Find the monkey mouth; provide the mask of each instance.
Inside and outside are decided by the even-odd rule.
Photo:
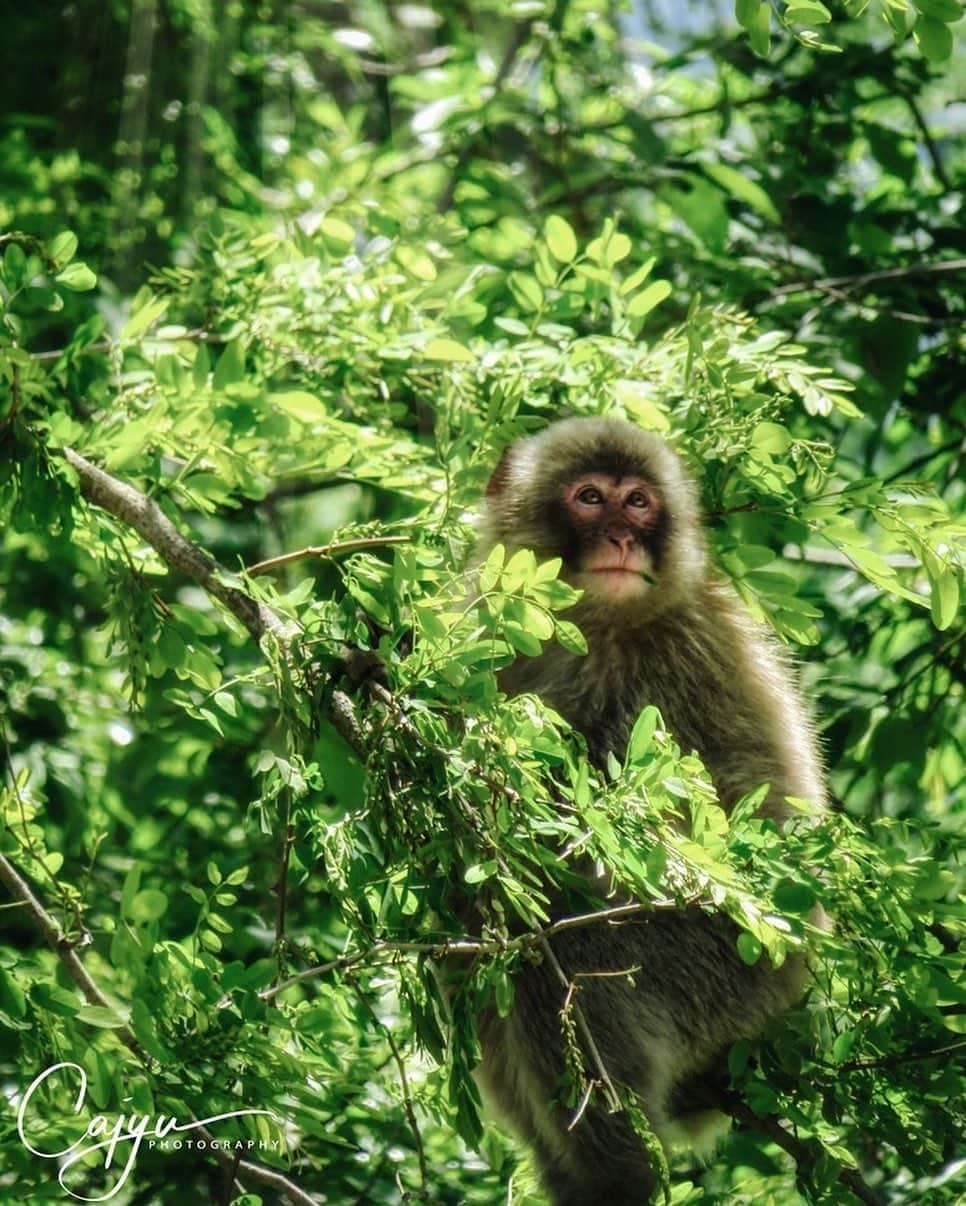
[[[590,569],[583,575],[585,583],[592,593],[612,597],[635,596],[648,588],[649,576],[643,569],[637,569],[627,566],[609,566]]]

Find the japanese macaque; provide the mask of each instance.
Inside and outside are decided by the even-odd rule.
[[[663,441],[621,420],[569,418],[507,448],[488,486],[481,553],[500,541],[509,549],[529,548],[541,559],[562,557],[561,577],[584,592],[572,613],[590,648],[584,657],[549,644],[537,658],[521,658],[501,674],[501,683],[509,693],[535,692],[585,736],[592,758],[601,764],[610,752],[621,760],[633,725],[643,706],[655,704],[682,750],[700,753],[726,811],[750,790],[770,784],[761,812],[780,821],[789,812],[786,796],[824,802],[820,762],[809,718],[775,642],[746,614],[734,593],[708,566],[694,484],[676,454]],[[567,978],[579,977],[577,999],[603,1065],[619,1092],[633,1093],[659,1138],[696,1132],[707,1119],[707,1086],[721,1076],[728,1047],[739,1038],[756,1036],[801,994],[805,977],[803,960],[792,958],[776,971],[765,958],[748,967],[736,952],[737,929],[729,919],[695,908],[649,912],[619,925],[597,924],[559,932],[550,939],[554,957]],[[622,1111],[611,1112],[598,1092],[579,1118],[559,1099],[565,1059],[560,1017],[566,990],[547,959],[524,966],[515,980],[514,1007],[506,1019],[490,1011],[479,1021],[483,1054],[479,1076],[484,1092],[532,1148],[553,1206],[638,1206],[649,1201],[657,1181],[644,1146]]]

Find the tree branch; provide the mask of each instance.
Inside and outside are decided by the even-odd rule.
[[[94,465],[72,449],[64,448],[64,456],[79,476],[81,492],[87,500],[135,529],[155,550],[167,565],[189,577],[225,606],[258,642],[266,635],[272,635],[284,650],[289,648],[296,631],[291,621],[235,584],[239,581],[213,558],[182,535],[156,502],[140,491]],[[334,692],[329,709],[329,716],[335,728],[361,758],[365,756],[360,727],[352,701],[342,692]]]
[[[411,542],[411,537],[404,535],[383,535],[338,541],[320,546],[308,546],[302,549],[261,561],[247,568],[246,573],[251,577],[275,570],[287,564],[303,559],[332,557],[357,551],[386,546],[406,544]]]
[[[430,942],[382,940],[362,950],[348,953],[322,964],[305,969],[279,984],[264,990],[259,994],[262,1000],[271,1000],[286,989],[306,980],[336,971],[345,970],[386,955],[399,954],[420,954],[442,959],[454,956],[475,956],[525,950],[538,945],[548,937],[560,932],[599,923],[617,924],[650,911],[681,908],[683,903],[677,900],[662,899],[621,905],[563,918],[536,931],[528,931],[511,939],[456,939],[446,938]],[[685,904],[695,904],[697,900],[689,900]]]
[[[727,1109],[736,1120],[766,1136],[791,1156],[799,1168],[807,1169],[814,1162],[815,1156],[811,1149],[783,1126],[778,1118],[772,1115],[759,1116],[743,1102],[729,1098]],[[857,1169],[843,1167],[838,1174],[838,1181],[867,1206],[883,1206],[883,1200],[865,1181]]]
[[[940,1047],[905,1051],[889,1056],[850,1061],[837,1066],[837,1072],[846,1072],[894,1067],[909,1063],[922,1062],[948,1055],[956,1054],[966,1048],[966,1039]]]
[[[544,932],[538,935],[538,944],[543,955],[567,995],[564,1008],[572,1011],[575,1024],[608,1103],[611,1112],[618,1112],[622,1110],[622,1102],[603,1059],[593,1034],[575,994],[575,984],[558,960]]]
[[[101,507],[136,530],[158,553],[168,566],[188,576],[224,605],[244,626],[257,641],[269,633],[286,645],[294,634],[291,624],[266,604],[259,602],[240,588],[230,584],[233,577],[215,560],[183,536],[156,502],[135,488],[107,473],[70,448],[64,448],[64,457],[78,474],[82,494],[92,503]]]
[[[405,1115],[413,1138],[420,1174],[420,1180],[423,1197],[427,1196],[430,1188],[428,1171],[424,1146],[406,1069],[405,1061],[392,1033],[392,1028],[382,1021],[364,994],[360,993],[359,998],[367,1011],[384,1036],[390,1049],[398,1073]]]
[[[917,264],[849,276],[821,278],[809,281],[801,281],[777,287],[769,292],[768,297],[775,298],[799,292],[819,291],[831,288],[857,288],[884,281],[906,279],[921,276],[961,272],[966,272],[966,258],[925,264]]]
[[[932,164],[935,176],[946,192],[952,192],[954,187],[946,171],[939,148],[929,129],[928,125],[914,95],[911,91],[902,90],[901,94],[922,137],[923,143]]]
[[[14,899],[24,905],[46,942],[57,955],[67,972],[89,1004],[103,1008],[116,1015],[118,1011],[90,976],[70,940],[66,937],[56,919],[45,908],[26,881],[4,855],[0,854],[0,878]],[[145,1055],[133,1033],[128,1027],[122,1026],[115,1029],[118,1038],[133,1052],[143,1059]]]

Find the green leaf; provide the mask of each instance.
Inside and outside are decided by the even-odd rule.
[[[542,288],[534,276],[515,270],[508,275],[507,282],[515,300],[522,310],[526,312],[536,312],[542,308],[544,301],[544,296]]]
[[[395,256],[399,263],[412,275],[418,279],[427,282],[433,282],[437,276],[436,264],[426,252],[419,248],[401,246],[396,249]]]
[[[578,248],[576,237],[568,222],[563,218],[557,215],[551,215],[547,220],[544,227],[544,238],[551,253],[560,263],[570,263],[576,256]]]
[[[309,424],[325,421],[331,417],[324,403],[314,395],[304,390],[292,390],[269,394],[267,399],[269,404],[278,408],[299,422]]]
[[[70,264],[55,277],[56,282],[75,292],[89,291],[97,285],[97,277],[89,267],[81,261]]]
[[[587,253],[590,258],[606,268],[611,268],[628,256],[632,248],[631,240],[624,234],[613,229],[613,224],[609,219],[604,228],[610,225],[610,232],[594,240],[588,245]]]
[[[841,1063],[848,1059],[853,1049],[855,1040],[855,1032],[852,1030],[847,1030],[836,1036],[831,1048],[832,1061],[836,1063]]]
[[[758,938],[746,930],[739,934],[737,941],[737,948],[740,957],[745,964],[751,966],[757,963],[762,953],[762,945]]]
[[[924,57],[932,62],[943,62],[951,57],[953,46],[953,35],[948,25],[928,17],[920,17],[913,30],[913,36]]]
[[[960,0],[915,0],[916,7],[926,17],[948,24],[959,22],[966,14],[966,10]]]
[[[328,240],[341,245],[351,245],[355,239],[355,231],[351,225],[336,217],[329,215],[322,220],[319,229],[323,236]]]
[[[500,1017],[507,1017],[511,1011],[514,998],[514,987],[512,978],[508,975],[505,968],[501,964],[495,971],[492,983],[494,994],[494,1000]]]
[[[518,549],[512,555],[503,569],[501,583],[504,590],[510,592],[516,592],[535,578],[537,568],[536,559],[532,551],[528,549]]]
[[[656,262],[655,257],[649,257],[641,266],[627,277],[620,285],[619,292],[623,297],[632,293],[642,285],[653,269]]]
[[[234,340],[228,343],[218,360],[213,379],[214,388],[219,391],[244,380],[245,372],[245,353],[244,348],[240,340]]]
[[[949,628],[957,617],[959,606],[959,583],[956,571],[945,569],[932,581],[931,604],[931,615],[936,628],[942,631]]]
[[[112,1010],[106,1007],[86,1004],[78,1008],[77,1015],[78,1020],[99,1028],[110,1029],[118,1029],[125,1025],[125,1021]]]
[[[17,981],[4,969],[0,969],[0,1009],[14,1018],[23,1018],[26,1013],[26,998]]]
[[[472,352],[461,344],[453,340],[445,338],[439,338],[431,341],[424,350],[424,356],[430,360],[446,362],[475,362],[475,357]]]
[[[749,1040],[744,1038],[738,1040],[733,1044],[728,1053],[728,1069],[732,1078],[736,1079],[743,1073],[749,1062],[751,1054],[751,1044]]]
[[[758,423],[753,430],[751,439],[752,447],[770,454],[780,455],[787,451],[792,443],[792,437],[786,428],[782,425],[766,421]]]
[[[54,983],[46,982],[40,982],[33,985],[30,992],[31,1000],[40,1008],[59,1016],[71,1017],[76,1015],[82,1003],[75,994]]]
[[[46,245],[46,253],[56,268],[62,269],[74,258],[78,245],[78,237],[71,231],[63,231],[52,238]]]
[[[131,921],[145,923],[158,920],[167,911],[168,901],[164,892],[154,888],[147,888],[138,892],[133,899],[130,910]]]
[[[147,331],[151,325],[165,313],[169,304],[169,298],[153,298],[139,308],[123,326],[119,337],[121,342],[132,340]]]
[[[131,866],[126,875],[122,889],[120,904],[121,916],[126,919],[131,919],[131,910],[133,906],[133,902],[139,890],[142,870],[141,863],[136,863]]]
[[[27,257],[21,246],[15,242],[11,242],[6,248],[3,257],[3,273],[8,289],[18,288],[22,283],[27,266]]]
[[[529,602],[522,600],[518,602],[522,612],[518,618],[527,630],[535,635],[542,641],[550,640],[554,634],[554,621],[544,610]]]
[[[200,344],[196,350],[192,368],[192,380],[194,385],[201,390],[207,383],[208,375],[211,370],[211,360],[206,344]]]
[[[770,29],[772,13],[771,6],[768,2],[759,4],[757,12],[748,28],[750,44],[755,53],[761,57],[766,57],[770,49]]]
[[[631,298],[627,305],[627,314],[631,317],[637,318],[642,317],[648,313],[671,294],[672,288],[670,282],[664,279],[655,281],[645,289]]]
[[[659,717],[659,713],[656,707],[650,705],[645,707],[638,717],[632,730],[628,743],[625,763],[629,766],[643,763],[652,746],[652,741]]]
[[[780,223],[780,216],[770,197],[761,186],[738,170],[729,165],[718,162],[702,163],[702,168],[709,178],[732,196],[748,205],[770,221],[776,224]]]
[[[817,902],[816,894],[810,886],[792,881],[784,881],[776,887],[774,894],[774,901],[777,908],[782,912],[786,913],[803,914],[809,912]]]
[[[475,884],[483,882],[496,874],[497,868],[497,864],[495,860],[487,860],[486,862],[469,866],[464,873],[464,879],[467,884]]]
[[[577,654],[584,655],[589,651],[586,639],[577,627],[572,622],[558,619],[555,622],[555,638],[564,649]]]
[[[173,1054],[159,1041],[155,1017],[148,1005],[142,999],[135,999],[131,1008],[131,1027],[138,1040],[147,1052],[162,1063],[166,1063],[171,1060]]]
[[[736,0],[735,7],[735,13],[736,19],[739,25],[746,29],[751,29],[756,19],[759,7],[759,0]]]
[[[808,25],[823,24],[831,21],[831,12],[818,0],[793,0],[792,4],[786,9],[785,18],[789,21]]]
[[[506,637],[512,646],[520,652],[532,657],[539,656],[542,646],[539,639],[515,621],[508,621],[504,629]]]

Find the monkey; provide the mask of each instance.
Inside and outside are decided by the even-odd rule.
[[[790,812],[786,797],[804,798],[820,810],[826,799],[813,723],[776,642],[744,609],[732,587],[713,572],[704,541],[696,485],[678,455],[661,438],[615,418],[570,418],[508,446],[487,486],[478,556],[500,543],[509,551],[528,548],[540,559],[561,558],[560,577],[583,592],[571,613],[588,643],[585,655],[548,643],[536,658],[519,658],[500,673],[499,686],[509,694],[534,692],[583,735],[594,763],[623,758],[632,726],[644,705],[655,704],[680,748],[700,754],[726,812],[750,790],[769,785],[759,813],[780,823]],[[726,916],[684,906],[647,912],[619,926],[600,924],[555,932],[549,940],[554,959],[569,979],[579,975],[579,1005],[611,1082],[635,1096],[658,1139],[699,1132],[708,1120],[706,1085],[719,1077],[727,1050],[739,1037],[755,1038],[802,994],[806,977],[804,959],[794,955],[776,970],[765,957],[748,967],[736,952],[737,926]],[[515,974],[513,1008],[503,1019],[491,1006],[478,1020],[482,1058],[476,1075],[485,1097],[530,1147],[553,1206],[640,1206],[650,1200],[658,1181],[645,1147],[623,1111],[611,1112],[595,1093],[579,1120],[557,1100],[565,1064],[560,1015],[566,991],[555,969],[536,959]]]

